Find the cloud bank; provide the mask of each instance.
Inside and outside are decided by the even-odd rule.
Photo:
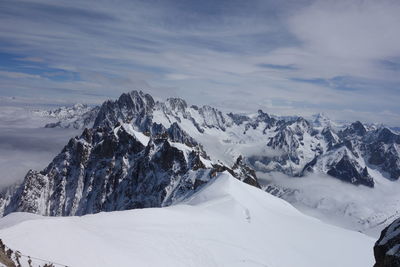
[[[22,181],[29,169],[40,170],[46,167],[53,158],[59,153],[70,138],[78,134],[78,131],[67,129],[48,129],[42,127],[48,120],[39,117],[35,117],[30,114],[28,109],[23,107],[7,106],[0,106],[0,189],[18,182]]]

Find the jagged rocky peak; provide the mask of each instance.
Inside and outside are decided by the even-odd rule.
[[[322,137],[323,136],[327,143],[327,146],[328,150],[329,150],[335,146],[335,145],[339,144],[340,140],[336,133],[332,131],[333,130],[329,127],[324,127],[321,132]]]
[[[364,142],[363,148],[365,152],[366,158],[369,164],[374,165],[378,167],[389,175],[388,179],[389,178],[395,180],[399,179],[400,175],[400,136],[389,129],[385,127],[382,127],[367,133],[363,140]]]
[[[166,107],[172,111],[184,113],[186,111],[187,105],[186,101],[180,98],[168,98],[165,102]]]
[[[347,127],[341,132],[343,136],[358,136],[363,137],[367,133],[367,129],[365,127],[360,121],[356,121],[349,126]]]
[[[94,127],[103,126],[107,126],[111,127],[119,121],[124,122],[131,122],[138,126],[142,129],[148,130],[151,118],[149,117],[152,113],[155,103],[154,99],[148,94],[146,94],[141,91],[132,91],[129,93],[124,93],[115,101],[109,100],[103,103],[100,109],[97,117],[94,123]]]
[[[58,119],[70,119],[72,118],[83,114],[90,110],[92,108],[85,104],[78,103],[70,106],[63,106],[55,109],[49,110],[36,110],[33,112],[42,116],[55,118]]]
[[[226,119],[222,112],[210,106],[206,105],[198,109],[200,115],[203,117],[204,123],[203,121],[203,126],[210,128],[218,128],[224,131],[225,131],[226,127],[225,122],[226,124]]]
[[[118,102],[120,108],[123,108],[130,109],[136,112],[147,111],[151,111],[154,106],[155,102],[151,95],[143,93],[142,91],[138,91],[134,90],[130,92],[122,94],[117,101],[117,104]]]
[[[269,115],[269,114],[260,109],[259,109],[255,118],[255,122],[257,123],[261,123],[262,122],[266,123],[267,127],[269,126],[269,128],[274,125],[277,120]]]
[[[230,118],[231,118],[232,122],[237,125],[241,125],[241,124],[250,120],[250,119],[247,115],[239,114],[235,114],[231,112],[226,115]]]
[[[153,122],[149,132],[144,132],[147,134],[152,136],[153,137],[159,137],[168,138],[170,141],[184,144],[190,147],[201,146],[200,144],[185,131],[181,128],[177,122],[172,123],[170,127],[166,128],[161,124]]]
[[[379,167],[384,171],[389,174],[389,178],[395,180],[399,179],[400,175],[400,152],[399,145],[394,143],[390,144],[386,144],[382,142],[374,142],[368,145],[367,144],[368,159],[368,163]]]
[[[257,112],[257,119],[261,121],[267,121],[272,118],[266,113],[262,111],[264,110],[259,109]]]
[[[370,187],[374,187],[374,182],[373,178],[369,175],[367,167],[362,168],[349,154],[348,150],[344,150],[346,151],[339,161],[335,162],[329,166],[329,171],[328,169],[327,174],[346,182],[356,185],[364,185]]]
[[[303,175],[307,172],[322,172],[327,174],[344,182],[350,183],[356,185],[362,185],[370,187],[374,187],[375,183],[373,177],[369,174],[368,169],[362,162],[363,162],[361,158],[357,157],[345,143],[341,143],[329,149],[327,152],[315,156],[313,160],[306,164],[303,170]]]
[[[395,133],[391,130],[389,128],[383,127],[378,129],[373,132],[373,135],[376,136],[375,141],[381,142],[385,144],[391,144],[395,143],[396,144],[400,144],[400,135]]]
[[[118,100],[105,102],[96,112],[93,128],[85,129],[79,138],[73,138],[59,155],[41,172],[33,171],[29,172],[19,192],[11,198],[0,197],[0,210],[5,208],[9,211],[26,210],[43,214],[60,215],[84,214],[102,211],[166,205],[175,199],[188,193],[220,171],[228,171],[237,178],[252,185],[259,186],[253,170],[269,172],[282,172],[291,176],[301,176],[310,171],[328,174],[341,180],[357,185],[375,186],[367,166],[377,166],[381,170],[390,174],[390,179],[399,179],[400,173],[399,135],[383,128],[368,130],[358,121],[338,133],[331,127],[317,128],[303,117],[278,118],[259,110],[256,114],[246,115],[229,113],[225,114],[210,106],[197,107],[193,105],[189,108],[186,102],[179,98],[170,98],[163,102],[155,102],[151,96],[140,91],[134,91],[120,95]],[[214,151],[215,140],[232,158],[218,158],[226,156]],[[225,166],[218,161],[229,162],[239,154],[243,154],[232,167]],[[263,150],[256,155],[251,155],[250,149],[243,149],[242,144],[256,150],[261,146]],[[237,152],[232,144],[237,144]]]
[[[249,167],[245,162],[242,155],[240,155],[237,159],[235,163],[232,168],[232,170],[237,178],[242,181],[246,183],[254,186],[260,188],[256,174],[255,170]]]
[[[234,164],[231,168],[221,164],[222,163],[213,164],[213,167],[210,174],[212,178],[213,177],[216,176],[216,173],[221,172],[227,171],[228,172],[234,177],[239,180],[250,185],[254,186],[258,188],[262,188],[261,187],[258,181],[255,170],[249,167],[245,161],[242,156],[239,156]]]
[[[173,142],[177,142],[185,144],[191,147],[196,146],[199,144],[183,130],[182,129],[179,125],[179,124],[175,122],[167,129],[166,133],[167,132],[169,137]]]
[[[211,179],[214,172],[229,170],[239,179],[255,186],[259,185],[254,174],[242,164],[237,166],[235,172],[223,165],[216,165],[212,163],[203,148],[183,131],[177,123],[172,124],[168,129],[154,123],[151,129],[160,128],[151,132],[141,132],[138,127],[130,123],[116,122],[112,128],[108,125],[85,129],[79,137],[72,138],[64,148],[43,171],[29,171],[22,184],[5,204],[2,210],[4,215],[16,211],[22,211],[53,216],[61,216],[80,215],[99,212],[149,207],[158,207],[168,205],[181,198],[194,192],[198,187]]]
[[[248,122],[246,122],[245,127],[245,133],[251,128],[256,129],[261,125],[259,124],[265,123],[265,127],[263,130],[264,135],[266,130],[271,128],[271,127],[275,126],[276,120],[268,115],[268,114],[259,109],[255,117],[249,118]]]
[[[374,267],[395,267],[400,266],[400,219],[397,219],[382,231],[380,237],[375,244],[374,249],[374,254],[376,262]]]
[[[277,133],[274,137],[270,138],[270,140],[267,145],[275,149],[276,148],[283,149],[288,152],[296,149],[303,145],[304,134],[312,134],[312,128],[309,122],[303,118],[299,117],[294,121],[285,122],[281,121],[281,122],[278,126]]]
[[[303,134],[308,133],[312,134],[313,130],[312,126],[309,121],[308,121],[302,117],[297,117],[295,120],[285,121],[282,120],[277,122],[278,129],[276,130],[286,132],[290,135],[294,134],[300,136],[305,135]]]
[[[60,154],[41,172],[29,171],[18,191],[5,209],[5,214],[16,211],[24,211],[46,215],[58,216],[79,215],[96,212],[148,207],[155,207],[169,204],[181,196],[194,190],[194,185],[198,179],[203,180],[211,179],[207,174],[211,170],[206,168],[208,160],[202,158],[198,149],[192,149],[182,144],[176,145],[163,137],[151,138],[133,129],[131,125],[117,123],[113,129],[106,127],[98,127],[94,129],[86,129],[81,136],[71,139]]]
[[[313,130],[311,125],[310,122],[302,117],[299,117],[295,120],[297,121],[292,122],[290,126],[289,127],[297,134],[303,134],[304,132],[311,133],[312,131]]]
[[[95,106],[84,113],[83,114],[77,113],[75,115],[68,118],[59,118],[59,121],[51,123],[46,124],[44,128],[69,128],[82,129],[86,127],[91,127],[98,114],[100,108],[99,106]]]
[[[331,127],[332,125],[332,121],[323,113],[319,113],[312,115],[312,125],[315,127]]]

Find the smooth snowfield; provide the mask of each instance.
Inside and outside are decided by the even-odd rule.
[[[47,218],[30,220],[20,214],[14,218],[21,217],[23,221],[12,226],[7,223],[7,228],[0,229],[0,238],[11,248],[20,250],[24,254],[71,266],[230,266],[304,267],[357,267],[372,266],[374,261],[372,250],[374,240],[366,235],[332,226],[302,214],[285,201],[238,181],[227,173],[223,173],[186,201],[170,207],[123,211],[75,217]]]

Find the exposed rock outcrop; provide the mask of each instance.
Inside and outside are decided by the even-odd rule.
[[[375,244],[374,249],[374,254],[376,262],[374,267],[396,267],[400,266],[400,219],[397,219],[391,224],[383,230],[378,240]]]

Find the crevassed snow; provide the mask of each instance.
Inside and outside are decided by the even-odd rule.
[[[122,211],[75,217],[47,218],[25,221],[8,228],[0,230],[0,236],[9,247],[20,250],[24,254],[72,266],[202,266],[257,266],[280,267],[353,267],[373,266],[373,248],[374,240],[360,233],[349,231],[326,224],[316,219],[303,215],[289,204],[258,189],[247,185],[235,179],[227,173],[223,173],[186,201],[170,207]]]

